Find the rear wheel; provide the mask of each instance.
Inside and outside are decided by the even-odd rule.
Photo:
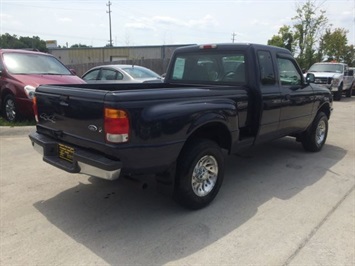
[[[12,122],[16,121],[18,119],[18,115],[17,113],[15,99],[13,95],[9,94],[5,97],[3,105],[3,115],[6,120]]]
[[[222,183],[224,175],[224,158],[220,147],[213,141],[205,139],[198,139],[189,143],[187,147],[183,150],[178,162],[176,181],[176,185],[174,193],[174,197],[177,202],[183,206],[190,209],[199,209],[204,207],[210,203],[216,196]]]
[[[302,138],[302,142],[304,149],[308,151],[315,152],[320,151],[324,145],[327,137],[328,129],[328,119],[326,115],[322,112],[321,112],[317,114],[317,115],[309,128],[304,134]]]

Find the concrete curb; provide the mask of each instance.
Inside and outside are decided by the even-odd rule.
[[[7,126],[0,126],[0,137],[5,136],[26,136],[31,132],[35,131],[36,130],[36,126],[17,126],[13,127]]]

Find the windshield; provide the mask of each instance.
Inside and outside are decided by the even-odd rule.
[[[143,68],[132,67],[128,68],[121,68],[131,76],[136,79],[154,78],[162,78],[158,74],[148,69]]]
[[[13,53],[12,53],[4,53],[3,55],[5,64],[8,71],[13,74],[38,74],[61,75],[72,75],[72,73],[58,60],[54,57],[40,54]]]
[[[309,70],[309,72],[331,72],[342,73],[343,71],[343,66],[340,64],[314,64]]]

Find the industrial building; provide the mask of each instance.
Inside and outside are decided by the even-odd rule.
[[[162,46],[142,46],[108,47],[94,48],[90,47],[70,48],[49,48],[49,52],[70,68],[74,69],[77,73],[80,76],[89,69],[95,66],[99,65],[117,63],[124,64],[124,63],[140,65],[151,69],[159,74],[165,73],[167,65],[175,49],[182,46],[187,46],[185,45],[164,45]]]

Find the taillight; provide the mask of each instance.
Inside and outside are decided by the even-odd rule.
[[[38,115],[37,99],[38,98],[34,97],[32,98],[33,104],[33,109],[35,117],[35,119],[37,123],[39,122]]]
[[[104,112],[105,114],[104,123],[104,127],[107,141],[113,143],[120,143],[127,142],[129,139],[129,132],[130,128],[128,115],[127,114],[124,110],[108,108],[105,108]]]

